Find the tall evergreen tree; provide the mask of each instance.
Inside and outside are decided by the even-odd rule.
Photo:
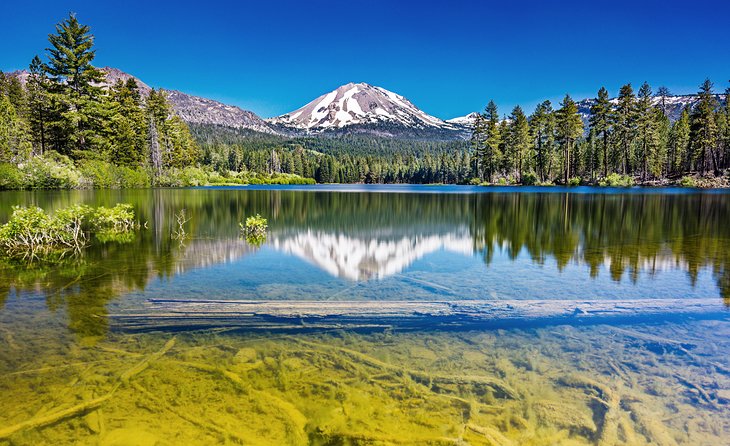
[[[484,180],[484,163],[481,161],[486,159],[487,155],[486,151],[487,149],[486,145],[487,137],[487,119],[485,115],[481,113],[477,113],[472,128],[472,133],[470,141],[470,144],[476,156],[475,158],[476,162],[476,175],[480,180]]]
[[[110,89],[110,106],[112,110],[112,115],[109,121],[110,129],[111,151],[110,156],[112,163],[133,167],[141,166],[145,157],[146,147],[147,122],[141,104],[141,99],[136,81],[131,77],[127,82],[120,80]]]
[[[56,34],[49,34],[48,62],[43,69],[53,81],[49,93],[53,95],[54,105],[51,124],[56,130],[56,147],[59,151],[81,157],[85,152],[101,145],[100,139],[103,109],[101,88],[94,84],[103,81],[103,74],[91,64],[95,56],[94,39],[88,26],[80,24],[74,14],[70,14],[68,18],[56,26]]]
[[[32,135],[37,149],[36,152],[42,155],[46,152],[47,127],[47,122],[49,115],[49,98],[47,93],[50,89],[49,80],[46,75],[40,58],[36,55],[33,59],[29,67],[29,74],[27,83],[28,97],[29,119]]]
[[[650,160],[652,160],[652,164],[656,164],[657,155],[659,151],[659,140],[657,115],[652,103],[653,99],[653,95],[652,90],[648,83],[644,82],[639,90],[636,110],[637,114],[636,125],[638,142],[637,149],[637,155],[640,165],[642,180],[646,180],[650,172]],[[656,172],[658,167],[655,165],[651,172]]]
[[[571,170],[572,163],[571,158],[575,145],[576,141],[583,133],[583,124],[580,116],[578,112],[578,107],[574,100],[567,94],[561,103],[561,107],[556,113],[556,138],[561,147],[562,151],[563,180],[567,184],[573,172]]]
[[[29,130],[24,120],[17,114],[8,94],[7,90],[0,89],[0,162],[22,162],[29,156],[31,149]]]
[[[656,95],[657,100],[658,98],[657,104],[658,108],[660,108],[664,115],[668,115],[668,106],[667,101],[671,94],[670,90],[664,86],[660,86],[657,90]]]
[[[719,166],[717,142],[718,142],[718,131],[715,117],[715,113],[717,106],[717,102],[713,93],[713,83],[707,78],[704,83],[700,86],[699,97],[699,101],[692,114],[691,125],[691,136],[693,143],[692,153],[696,168],[702,173],[709,169],[714,170],[715,174],[719,174]]]
[[[512,159],[511,164],[511,169],[517,173],[518,182],[522,182],[522,177],[525,170],[530,159],[529,155],[530,147],[530,127],[526,116],[520,106],[515,106],[510,116],[507,140],[508,142],[508,157]]]
[[[501,160],[501,151],[500,147],[502,143],[502,136],[500,131],[498,110],[496,104],[490,100],[485,110],[484,118],[486,122],[486,130],[485,149],[481,160],[480,161],[485,178],[488,182],[492,182],[494,178],[494,174],[498,171]]]
[[[594,103],[591,107],[591,115],[589,119],[589,124],[590,128],[594,133],[596,137],[600,139],[601,151],[602,156],[603,174],[605,178],[608,174],[610,161],[609,160],[609,140],[611,132],[611,126],[614,119],[613,107],[609,99],[608,91],[605,87],[601,87],[596,98]]]
[[[554,116],[551,101],[544,101],[537,106],[535,111],[530,118],[531,133],[535,150],[535,163],[537,174],[541,182],[545,182],[550,175],[552,163],[554,142]]]
[[[690,116],[688,110],[684,109],[679,118],[672,126],[670,136],[670,149],[669,160],[670,170],[674,175],[678,175],[688,169],[689,163],[688,157],[690,138]]]
[[[632,173],[632,149],[636,136],[637,114],[636,98],[631,84],[626,84],[620,88],[616,110],[614,127],[617,139],[618,151],[623,174],[628,174]]]

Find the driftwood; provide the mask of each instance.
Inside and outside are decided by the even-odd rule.
[[[64,419],[80,415],[99,408],[102,404],[111,398],[120,384],[118,384],[109,392],[103,396],[71,407],[63,410],[57,411],[41,417],[28,420],[0,430],[0,439],[5,439],[20,431],[38,428],[53,424]]]
[[[380,369],[408,375],[412,379],[417,382],[431,387],[433,383],[452,384],[470,384],[483,385],[491,388],[500,396],[512,399],[518,399],[520,395],[505,383],[498,379],[485,376],[455,376],[435,374],[414,370],[408,369],[385,362],[373,357],[360,352],[343,347],[332,346],[304,340],[300,339],[293,339],[294,341],[312,347],[324,350],[333,350],[351,357],[361,362]]]
[[[204,421],[204,420],[187,415],[171,406],[135,381],[132,385],[135,389],[144,395],[159,406],[180,418],[196,426],[215,433],[222,436],[226,439],[230,438],[240,444],[246,444],[248,441],[234,432],[221,427],[213,423]]]
[[[65,419],[83,415],[102,406],[107,401],[111,398],[120,386],[131,378],[145,369],[151,361],[158,358],[163,355],[173,347],[175,342],[174,336],[161,350],[152,354],[137,364],[120,375],[119,380],[109,392],[102,396],[76,405],[66,409],[55,411],[43,416],[33,418],[6,428],[0,429],[0,439],[5,439],[21,431],[39,428],[54,424]]]
[[[280,399],[266,392],[255,389],[251,387],[237,374],[222,368],[199,363],[184,361],[174,361],[178,364],[224,377],[237,388],[247,394],[252,395],[258,399],[266,401],[268,405],[276,408],[278,412],[285,420],[289,427],[288,431],[293,438],[291,444],[298,445],[303,445],[307,443],[305,429],[307,419],[295,406],[288,402]]]

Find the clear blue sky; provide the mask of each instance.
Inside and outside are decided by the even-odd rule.
[[[321,1],[317,0],[195,1],[87,1],[31,0],[0,2],[0,69],[7,71],[26,67],[34,54],[43,52],[53,26],[71,11],[96,34],[97,66],[114,66],[135,75],[150,85],[180,90],[238,105],[267,117],[290,111],[346,82],[366,82],[398,92],[429,113],[445,119],[482,109],[491,97],[505,114],[518,103],[530,111],[543,99],[559,100],[566,92],[577,98],[592,96],[604,84],[614,95],[622,83],[666,85],[675,93],[691,93],[708,76],[721,92],[730,78],[730,0],[694,0],[470,1]]]

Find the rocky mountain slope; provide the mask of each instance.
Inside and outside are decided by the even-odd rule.
[[[272,134],[276,132],[271,126],[253,112],[244,110],[237,106],[227,105],[217,101],[192,95],[175,90],[162,89],[166,94],[175,114],[188,123],[196,124],[220,126],[238,129],[243,129]],[[119,80],[126,81],[131,78],[135,80],[143,97],[148,96],[152,88],[140,79],[132,75],[113,67],[104,67],[99,69],[105,76],[105,81],[98,84],[103,88],[109,88]],[[10,75],[16,77],[23,83],[27,82],[28,72],[23,70],[10,73]]]

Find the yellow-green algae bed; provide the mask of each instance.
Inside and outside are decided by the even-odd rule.
[[[730,365],[725,354],[730,343],[730,326],[725,319],[640,325],[550,326],[524,329],[403,333],[387,331],[364,333],[341,330],[310,333],[250,333],[222,330],[144,333],[111,333],[103,338],[50,337],[42,328],[0,332],[0,408],[0,444],[176,445],[181,444],[324,445],[389,445],[393,444],[478,445],[723,445],[730,439]]]

